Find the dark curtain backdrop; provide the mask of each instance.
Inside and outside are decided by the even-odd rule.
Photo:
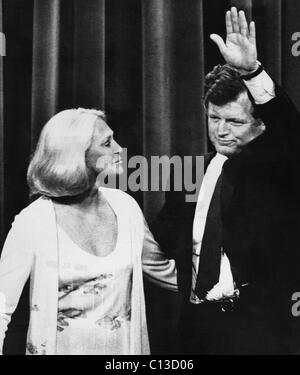
[[[233,4],[247,12],[248,18],[256,19],[257,27],[259,58],[270,74],[283,85],[300,109],[300,60],[291,54],[292,34],[300,30],[300,1],[294,0],[80,0],[0,0],[0,27],[5,34],[7,46],[6,56],[0,59],[0,231],[1,243],[6,235],[14,216],[29,203],[26,182],[26,168],[42,127],[51,116],[62,109],[79,106],[104,109],[108,116],[108,123],[114,130],[119,143],[128,148],[128,156],[135,155],[190,155],[201,154],[207,151],[206,121],[201,102],[204,76],[215,64],[222,62],[219,52],[209,38],[211,32],[225,34],[224,21],[225,11]],[[163,203],[163,192],[132,193],[143,209],[147,219],[151,222]],[[172,323],[166,330],[166,337],[171,337]]]

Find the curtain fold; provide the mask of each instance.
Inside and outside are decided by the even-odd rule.
[[[73,57],[73,86],[74,84],[73,99],[74,107],[80,106],[100,109],[104,109],[105,105],[105,48],[106,44],[105,39],[105,0],[89,0],[88,7],[86,0],[74,0],[74,29],[73,48],[74,52]]]
[[[26,171],[28,164],[30,152],[31,136],[31,106],[32,84],[33,18],[33,0],[18,0],[14,1],[8,0],[2,0],[2,13],[3,31],[6,37],[6,56],[2,58],[3,70],[3,128],[4,136],[3,149],[4,155],[0,162],[4,170],[1,176],[2,184],[4,184],[4,235],[6,235],[11,225],[12,220],[17,213],[28,204],[28,191],[26,181]]]
[[[282,41],[284,37],[282,27],[283,20],[282,13],[282,0],[274,0],[271,2],[267,0],[259,1],[253,0],[253,9],[252,14],[256,24],[258,39],[257,37],[258,58],[268,70],[269,74],[280,84],[282,81],[282,63],[283,59],[282,50]]]
[[[170,0],[164,1],[157,0],[153,1],[143,1],[142,7],[143,63],[143,152],[148,158],[148,163],[153,155],[167,155],[171,157],[175,155],[185,156],[202,154],[206,151],[207,146],[204,109],[201,103],[203,94],[204,57],[203,14],[202,0],[192,0],[187,8],[185,1],[181,0],[174,1]],[[164,200],[164,192],[145,192],[143,208],[150,222],[155,217]]]
[[[281,46],[283,51],[282,56],[282,84],[285,89],[299,109],[300,111],[300,68],[299,57],[294,56],[291,51],[292,51],[292,46],[296,42],[292,40],[293,33],[300,32],[300,2],[296,0],[289,0],[287,1],[282,1],[282,24],[283,22],[282,31]]]
[[[174,126],[174,111],[172,111],[172,94],[175,90],[174,75],[175,77],[174,66],[172,63],[172,55],[175,40],[173,34],[174,20],[172,0],[167,0],[163,2],[159,0],[149,2],[145,1],[142,2],[142,19],[143,53],[142,57],[143,73],[143,151],[150,165],[151,156],[170,155],[174,149],[174,133],[172,133],[172,126]],[[164,198],[163,193],[159,192],[146,192],[144,195],[144,209],[150,221],[155,214],[152,210],[155,206],[154,202],[161,206]],[[149,177],[150,173],[144,172]]]
[[[32,148],[34,148],[42,126],[47,120],[57,112],[58,104],[59,61],[60,24],[60,0],[54,0],[50,1],[46,0],[35,0],[33,10],[34,14],[33,19],[33,49],[32,68],[33,72],[32,79],[32,98],[31,143]]]
[[[104,61],[105,55],[105,0],[89,0],[88,8],[83,0],[66,0],[62,2],[58,0],[35,0],[34,5],[33,38],[33,56],[32,67],[33,71],[32,88],[32,128],[31,132],[32,146],[34,148],[41,129],[45,122],[59,110],[74,107],[104,108],[105,96],[105,65]]]

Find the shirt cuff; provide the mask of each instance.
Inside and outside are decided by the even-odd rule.
[[[251,94],[256,104],[264,104],[266,103],[275,97],[275,85],[273,81],[269,75],[267,74],[265,70],[263,70],[260,74],[253,78],[249,80],[244,80],[244,82]]]

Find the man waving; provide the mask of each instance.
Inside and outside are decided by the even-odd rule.
[[[171,251],[176,247],[175,255],[177,263],[179,288],[182,293],[182,303],[179,332],[179,352],[189,354],[290,354],[300,353],[300,321],[292,315],[293,295],[300,290],[300,222],[299,171],[300,151],[298,144],[300,137],[300,117],[294,106],[271,79],[257,60],[255,25],[253,21],[248,25],[244,12],[233,8],[226,13],[227,37],[225,43],[219,35],[212,34],[211,38],[216,44],[227,64],[215,67],[206,77],[204,102],[207,112],[209,138],[215,149],[213,153],[206,155],[205,174],[196,204],[185,202],[185,192],[179,193],[170,192],[166,197],[166,202],[153,227],[154,234],[163,249]]]

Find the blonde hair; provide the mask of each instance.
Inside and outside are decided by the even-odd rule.
[[[51,197],[74,196],[85,192],[92,186],[95,180],[95,174],[86,166],[86,152],[91,143],[94,131],[94,125],[97,119],[105,120],[105,116],[104,112],[92,109],[87,109],[79,108],[77,109],[70,109],[59,112],[48,121],[42,130],[34,153],[28,168],[27,179],[31,194],[41,194]]]

